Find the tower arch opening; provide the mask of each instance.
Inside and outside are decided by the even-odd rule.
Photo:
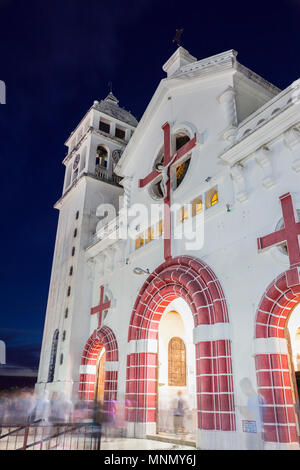
[[[97,172],[98,167],[105,168],[109,167],[108,166],[108,150],[102,145],[98,145],[96,153],[95,168]]]

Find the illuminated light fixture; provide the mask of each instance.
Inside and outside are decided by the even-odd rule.
[[[147,275],[151,273],[150,272],[148,268],[146,269],[141,268],[139,267],[135,267],[133,270],[134,273],[139,275],[143,274]]]

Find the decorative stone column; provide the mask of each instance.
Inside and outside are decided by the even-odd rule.
[[[236,196],[236,199],[240,202],[244,202],[248,200],[248,196],[247,191],[245,177],[245,171],[244,167],[240,164],[235,164],[231,169],[231,174],[234,184]]]
[[[235,91],[230,85],[218,98],[218,102],[219,102],[223,110],[225,117],[225,122],[227,127],[225,129],[222,135],[222,138],[230,143],[233,143],[236,134],[237,126],[237,115],[236,110]]]

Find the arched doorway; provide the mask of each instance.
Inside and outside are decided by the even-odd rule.
[[[196,360],[195,366],[196,374],[197,410],[197,445],[206,448],[230,448],[231,440],[226,441],[227,431],[235,431],[236,427],[231,356],[231,343],[228,327],[229,323],[227,307],[222,287],[212,270],[200,260],[185,255],[169,260],[162,264],[149,276],[138,294],[131,317],[128,338],[130,352],[127,357],[126,399],[129,405],[127,410],[128,434],[137,437],[144,437],[148,434],[156,433],[157,373],[157,343],[159,322],[167,306],[176,299],[183,299],[189,306],[193,320],[193,338]],[[207,430],[221,431],[222,435],[218,433],[206,433]]]
[[[289,324],[300,301],[300,285],[296,275],[292,280],[289,272],[280,275],[268,286],[260,302],[256,316],[255,333],[255,361],[258,390],[265,400],[264,413],[264,438],[266,446],[272,448],[298,447],[299,433],[296,410],[297,404],[297,389],[294,370],[292,346],[296,343],[290,339]]]
[[[80,369],[79,394],[79,399],[89,402],[93,402],[99,392],[100,399],[103,396],[103,405],[110,399],[116,400],[117,396],[118,370],[118,363],[119,359],[118,346],[115,335],[109,327],[105,326],[99,329],[96,329],[87,342],[83,351]],[[98,376],[102,373],[102,377]]]
[[[188,441],[196,441],[197,417],[196,388],[195,353],[195,346],[193,343],[193,318],[188,304],[182,299],[178,298],[171,302],[162,315],[158,329],[158,368],[157,409],[156,432],[162,436],[175,436]],[[183,407],[182,411],[178,410],[178,400],[181,400]],[[176,414],[181,418],[175,418]],[[181,424],[176,423],[181,420]]]

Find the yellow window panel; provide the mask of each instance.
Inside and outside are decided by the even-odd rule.
[[[188,211],[187,207],[183,206],[179,209],[178,214],[178,223],[183,223],[188,217]]]
[[[145,243],[149,243],[150,241],[154,239],[154,231],[152,227],[149,227],[146,232],[146,236]]]
[[[213,205],[217,203],[218,203],[218,193],[216,190],[214,194],[212,197],[211,201],[211,205]]]
[[[202,199],[200,196],[192,201],[192,216],[194,216],[202,212]]]
[[[205,204],[206,208],[208,208],[218,203],[219,201],[218,196],[218,192],[216,187],[214,188],[213,188],[209,191],[206,193],[205,200]]]
[[[157,236],[160,237],[162,236],[164,229],[164,227],[163,220],[160,220],[157,225]]]
[[[143,235],[140,235],[136,238],[135,247],[137,249],[143,246],[144,242],[144,240]]]

